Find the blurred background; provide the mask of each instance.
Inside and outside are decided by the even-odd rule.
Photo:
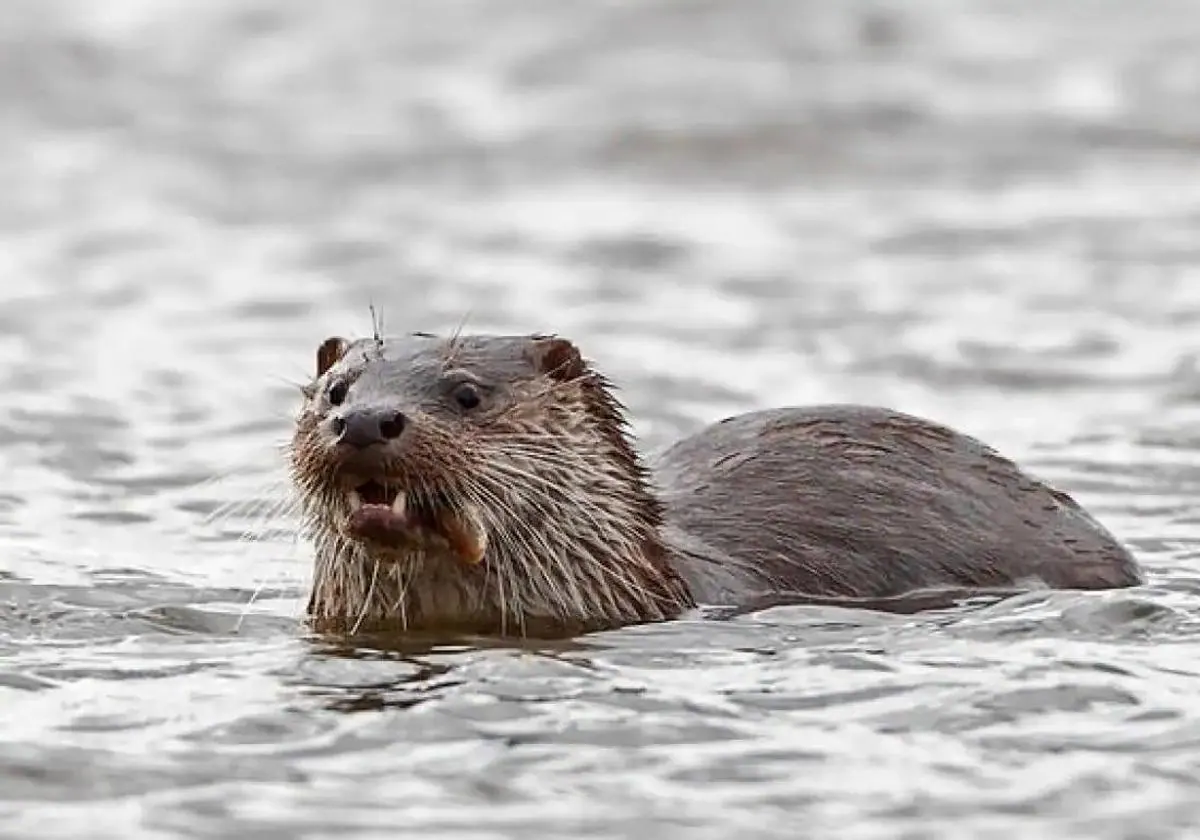
[[[788,836],[796,820],[837,837],[955,836],[1024,826],[1025,836],[1175,836],[1197,815],[1197,761],[1173,751],[1195,740],[1196,489],[1200,480],[1200,176],[1200,20],[1194,0],[970,0],[406,0],[124,0],[101,3],[6,0],[0,14],[0,692],[0,831],[74,835],[100,812],[123,838],[153,829],[216,836],[407,825],[425,836],[623,836],[690,825],[691,836]],[[374,304],[387,331],[555,331],[573,338],[618,384],[647,450],[730,413],[785,403],[870,402],[927,415],[979,436],[1073,493],[1140,552],[1152,575],[1147,590],[1086,599],[1064,593],[897,626],[881,618],[796,611],[740,629],[680,625],[614,635],[614,659],[583,652],[590,677],[510,651],[368,661],[305,643],[299,623],[310,556],[259,502],[285,492],[281,445],[323,337],[369,332]],[[473,787],[412,746],[444,712],[463,761],[509,792]],[[495,720],[470,717],[494,679],[576,699],[532,708],[506,694]],[[537,767],[483,746],[507,721],[544,746]],[[582,714],[598,743],[631,745],[621,756],[554,747]],[[611,704],[615,685],[634,685],[654,702],[607,718],[587,703]],[[690,737],[730,715],[741,722],[719,752],[697,752]],[[433,713],[348,720],[345,708],[389,709],[418,694]],[[782,696],[769,717],[750,699]],[[678,667],[650,666],[667,649]],[[322,794],[295,780],[323,778]]]

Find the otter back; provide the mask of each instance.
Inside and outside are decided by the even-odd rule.
[[[699,602],[731,603],[751,593],[787,591],[816,595],[875,598],[941,586],[995,588],[1041,584],[1056,588],[1099,589],[1134,585],[1142,581],[1136,562],[1115,538],[1066,494],[1046,486],[977,440],[931,422],[886,409],[838,405],[797,409],[777,409],[741,415],[712,425],[663,451],[654,465],[666,512],[665,531],[671,559]]]

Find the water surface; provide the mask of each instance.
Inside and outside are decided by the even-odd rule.
[[[0,835],[7,837],[278,837],[635,838],[1187,837],[1200,825],[1197,491],[1200,486],[1200,111],[1200,31],[1191,2],[798,2],[469,0],[57,3],[11,0],[0,12],[0,473]],[[646,450],[729,413],[784,403],[867,401],[935,417],[985,439],[1074,494],[1135,548],[1150,572],[1146,588],[1112,593],[1041,593],[910,616],[788,606],[720,622],[696,617],[553,644],[350,644],[311,636],[301,621],[311,559],[286,520],[255,517],[285,489],[281,446],[322,338],[369,330],[373,302],[390,330],[555,330],[571,336],[619,383]]]

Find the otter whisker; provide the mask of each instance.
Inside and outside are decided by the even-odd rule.
[[[529,482],[532,485],[540,485],[546,488],[548,492],[555,493],[562,484],[556,484],[555,481],[540,474],[533,469],[523,469],[512,463],[494,465],[493,470],[505,478]],[[614,523],[613,527],[606,528],[598,520],[593,512],[585,506],[574,512],[586,517],[590,524],[599,531],[605,532],[612,531],[617,539],[624,539],[625,520]]]
[[[372,326],[372,337],[377,349],[383,350],[383,339],[382,337],[383,325],[382,315],[376,307],[373,302],[369,302],[369,310]]]
[[[523,559],[531,558],[536,565],[539,576],[551,591],[548,599],[544,597],[537,600],[561,605],[565,599],[557,581],[547,567],[543,566],[540,558],[544,554],[548,559],[554,552],[543,535],[537,532],[497,494],[479,481],[472,489],[479,497],[471,499],[485,512],[492,506],[507,518],[502,525],[489,513],[485,513],[491,529],[502,535],[502,540],[518,540],[518,546],[502,545],[501,554],[506,557],[516,556]],[[582,600],[575,577],[567,577],[567,581],[571,588],[571,603],[578,613]],[[517,529],[516,534],[510,534],[507,525]],[[536,549],[527,539],[532,538],[537,544]],[[522,579],[533,579],[527,573]]]
[[[240,612],[233,628],[233,633],[239,633],[243,624],[254,604],[257,600],[266,585],[266,581],[261,581],[255,588],[250,597]]]
[[[352,635],[357,633],[364,619],[368,613],[378,576],[379,566],[378,559],[372,563],[372,573],[367,592],[357,619],[351,631]]]
[[[445,356],[445,364],[448,366],[455,364],[455,359],[461,346],[461,338],[464,330],[471,316],[471,310],[467,309],[464,313],[458,324],[447,339],[447,350]]]
[[[575,455],[555,451],[556,442],[545,438],[531,438],[522,440],[505,441],[504,445],[507,453],[518,454],[539,463],[562,467],[575,468],[586,464],[593,471],[596,467],[590,464],[588,459]],[[609,476],[616,482],[620,482],[629,469],[627,465],[615,465],[608,467]],[[557,444],[558,449],[563,448],[560,440]]]
[[[277,478],[272,480],[252,497],[244,498],[227,499],[206,514],[203,521],[206,526],[220,526],[226,520],[234,517],[253,516],[258,515],[262,510],[279,504],[280,497],[288,498],[288,487],[286,482]],[[237,471],[231,471],[198,483],[192,490],[199,492],[216,487],[231,480],[237,476]]]
[[[407,610],[407,598],[411,577],[405,573],[403,569],[397,569],[396,573],[398,580],[398,595],[392,609],[393,612],[398,609],[400,614],[400,625],[402,630],[407,630],[409,625]]]
[[[509,444],[505,443],[507,454],[514,459],[518,456],[534,466],[549,467],[560,469],[579,469],[587,466],[586,461],[576,458],[556,456],[549,452],[532,447],[526,444],[517,443]],[[506,463],[493,464],[494,468],[499,469],[514,466],[514,463]]]
[[[549,595],[553,603],[563,604],[562,593],[557,586],[557,581],[565,581],[571,587],[576,608],[571,611],[578,615],[587,615],[579,591],[579,582],[586,577],[591,577],[595,586],[600,589],[601,599],[607,603],[612,613],[624,615],[631,611],[626,598],[636,595],[635,601],[652,604],[653,599],[648,589],[637,583],[631,575],[621,573],[603,564],[576,562],[570,565],[562,562],[561,557],[564,552],[553,549],[539,536],[540,551],[520,552],[516,554],[523,562],[534,561],[543,553],[556,571],[555,575],[549,577],[539,563],[540,576],[552,587]],[[612,527],[604,527],[598,519],[588,514],[598,538],[608,533],[620,536],[621,532],[616,522]],[[542,478],[524,470],[518,470],[522,478],[533,484]],[[609,581],[618,583],[625,596],[619,599]],[[510,512],[514,522],[524,526],[523,520]],[[532,580],[533,576],[527,573],[521,577]],[[598,575],[586,575],[589,570],[598,572]],[[604,552],[597,550],[594,556],[602,556]],[[552,481],[546,480],[547,485],[555,486]],[[535,533],[531,529],[525,528],[531,534]]]
[[[625,533],[627,518],[601,520],[600,516],[586,509],[575,511],[562,511],[561,515],[580,515],[588,522],[592,529],[592,537],[599,542],[606,542],[610,547],[615,548],[623,554],[627,553],[631,555],[639,549],[636,543],[629,539]],[[520,480],[528,480],[531,485],[535,485],[540,479],[534,475],[520,475]]]
[[[293,518],[297,507],[293,500],[284,499],[275,501],[265,500],[249,509],[253,512],[247,514],[252,519],[243,526],[237,537],[240,542],[256,542],[262,539],[269,533],[280,530],[274,527],[279,521]],[[235,518],[235,514],[229,513],[211,524],[216,527],[224,527],[230,519]]]
[[[505,596],[505,583],[507,575],[507,567],[503,565],[498,565],[496,569],[497,577],[497,585],[499,592],[500,630],[500,635],[503,636],[507,635],[507,606],[508,600]]]
[[[573,574],[562,574],[563,568],[558,562],[558,556],[567,550],[564,546],[552,546],[546,534],[534,529],[523,516],[519,514],[507,503],[500,503],[500,509],[508,515],[508,522],[518,530],[512,536],[521,541],[521,550],[513,553],[523,560],[532,560],[538,567],[541,577],[551,590],[539,600],[553,604],[570,606],[568,612],[581,616],[588,611],[580,587],[580,576]],[[562,585],[570,588],[570,598],[565,600]],[[550,575],[550,569],[558,569],[559,575]],[[542,559],[546,560],[548,567],[541,564]]]

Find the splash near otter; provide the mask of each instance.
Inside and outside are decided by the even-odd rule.
[[[291,448],[291,471],[316,559],[308,612],[317,629],[344,632],[360,629],[559,635],[667,619],[701,603],[740,604],[779,594],[864,601],[935,588],[1009,588],[1033,581],[1059,588],[1096,589],[1137,585],[1142,576],[1130,552],[1069,496],[1036,480],[980,442],[924,419],[865,405],[783,408],[740,415],[702,429],[648,462],[639,457],[614,389],[569,340],[554,336],[414,336],[327,341],[318,349],[316,377],[306,389]]]

